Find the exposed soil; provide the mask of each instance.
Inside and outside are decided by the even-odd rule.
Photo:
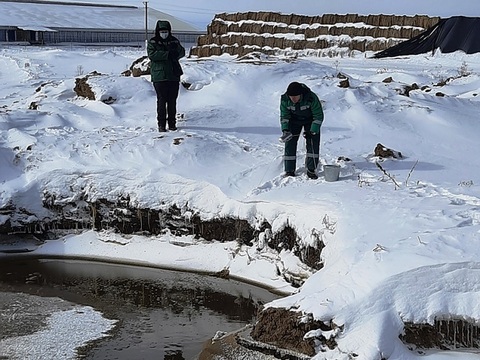
[[[168,230],[175,235],[192,235],[210,241],[230,241],[235,240],[242,244],[252,246],[262,232],[267,230],[271,232],[271,225],[265,220],[259,229],[255,229],[245,219],[226,217],[204,220],[196,213],[188,209],[181,209],[174,205],[165,210],[135,208],[131,205],[128,197],[121,198],[114,203],[103,198],[93,202],[89,202],[80,195],[77,201],[59,205],[55,195],[46,193],[43,196],[43,206],[51,213],[49,217],[32,222],[31,219],[38,216],[21,208],[17,208],[12,204],[0,209],[0,215],[7,215],[9,219],[0,225],[0,244],[2,240],[2,234],[17,233],[27,233],[34,234],[41,239],[52,239],[69,232],[85,229],[104,230],[111,230],[124,234],[158,235]],[[294,228],[288,225],[269,238],[268,246],[278,251],[285,250],[291,250],[305,264],[315,270],[320,269],[323,265],[320,261],[320,255],[324,245],[321,241],[312,246],[302,244]],[[299,287],[302,283],[291,283]]]
[[[259,314],[257,321],[251,333],[252,339],[262,342],[274,345],[281,348],[298,352],[311,356],[315,355],[315,343],[313,339],[304,339],[304,335],[312,330],[320,329],[326,331],[331,330],[330,327],[318,321],[314,321],[301,313],[295,312],[280,308],[267,308]],[[334,341],[328,345],[335,346]],[[326,345],[326,339],[323,338],[323,341]]]
[[[404,343],[408,344],[411,349],[421,352],[422,349],[426,349],[437,348],[442,350],[468,348],[480,349],[480,329],[477,325],[461,319],[452,319],[445,320],[435,320],[433,325],[427,324],[420,324],[406,323],[404,334],[399,337]]]
[[[102,75],[95,71],[82,78],[76,78],[75,81],[75,85],[74,90],[77,95],[78,96],[86,98],[90,100],[95,100],[95,95],[91,87],[88,83],[88,78],[91,76],[95,76]]]

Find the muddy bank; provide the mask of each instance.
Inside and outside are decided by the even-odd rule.
[[[191,235],[209,241],[230,241],[235,240],[250,247],[261,238],[271,248],[279,252],[283,250],[290,250],[305,264],[313,270],[317,270],[322,268],[320,257],[324,244],[320,239],[313,246],[304,244],[297,234],[295,228],[287,224],[279,231],[273,234],[271,224],[264,220],[257,229],[241,218],[224,217],[207,220],[202,220],[200,215],[189,209],[181,209],[174,205],[165,210],[149,209],[143,209],[132,206],[128,197],[122,198],[115,202],[102,199],[92,202],[81,200],[59,204],[54,195],[44,194],[43,205],[50,215],[41,217],[22,208],[18,208],[12,204],[0,209],[0,214],[5,220],[0,226],[0,243],[10,234],[32,234],[42,240],[58,238],[73,231],[92,230],[109,230],[124,234],[154,235],[161,234],[167,231],[175,235]],[[304,281],[300,279],[286,279],[295,286],[300,286]]]

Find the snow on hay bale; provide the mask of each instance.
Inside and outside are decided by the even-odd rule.
[[[225,53],[242,56],[251,52],[258,51],[268,54],[280,54],[293,51],[297,52],[302,51],[310,53],[315,50],[320,56],[322,50],[337,47],[360,51],[380,51],[416,36],[439,21],[439,17],[430,17],[422,15],[408,16],[385,15],[329,14],[313,16],[267,12],[246,12],[242,13],[225,13],[217,14],[207,28],[207,34],[200,36],[196,45],[190,51],[190,56],[206,57]]]

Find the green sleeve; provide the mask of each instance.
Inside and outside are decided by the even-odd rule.
[[[151,42],[148,42],[147,47],[147,52],[148,56],[151,61],[166,61],[168,58],[168,51],[164,49],[162,49],[158,46],[155,46],[155,44]]]
[[[290,112],[288,109],[288,101],[289,100],[285,99],[285,95],[282,95],[280,105],[280,119],[281,129],[282,131],[287,130],[289,130],[289,124],[291,116]]]
[[[312,92],[313,103],[312,101],[311,108],[313,119],[313,121],[310,130],[313,133],[318,133],[320,132],[320,128],[322,124],[324,119],[324,115],[321,103],[317,95],[313,93]]]
[[[185,56],[185,48],[179,43],[178,42],[177,50],[178,54],[177,59],[179,59]]]

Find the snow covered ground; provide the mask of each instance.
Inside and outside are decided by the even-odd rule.
[[[224,56],[208,59],[183,59],[184,81],[192,84],[189,91],[181,87],[178,109],[186,118],[178,123],[179,131],[160,134],[156,131],[154,91],[148,77],[128,78],[119,75],[144,53],[122,49],[94,50],[13,47],[0,49],[0,209],[12,203],[33,213],[32,220],[49,214],[41,207],[43,194],[48,192],[59,205],[77,200],[115,199],[128,195],[131,204],[140,208],[165,209],[176,203],[187,218],[195,211],[204,219],[231,217],[246,219],[255,227],[268,220],[275,234],[288,224],[294,228],[304,244],[312,245],[321,239],[325,245],[321,257],[324,267],[315,274],[288,251],[277,253],[265,246],[269,234],[262,234],[252,247],[240,246],[232,239],[222,243],[169,234],[150,237],[89,231],[46,242],[32,254],[75,255],[210,272],[228,269],[232,276],[268,286],[289,295],[268,305],[299,310],[344,327],[337,337],[338,349],[318,354],[315,359],[349,359],[348,354],[357,353],[357,359],[480,359],[476,354],[436,351],[421,355],[409,350],[399,339],[404,322],[426,322],[454,318],[480,322],[479,284],[480,268],[480,161],[478,157],[480,72],[480,56],[460,53],[423,55],[392,59],[370,59],[361,54],[351,58],[266,58],[250,61]],[[282,145],[279,141],[279,98],[291,81],[302,81],[321,97],[326,117],[322,129],[320,179],[313,181],[306,178],[304,144],[300,140],[296,178],[283,178]],[[116,98],[113,104],[79,98],[74,94],[75,78],[95,70],[106,75],[93,79],[96,95]],[[403,158],[382,160],[372,154],[377,142],[402,153]],[[340,181],[325,182],[322,164],[341,164]],[[294,289],[277,271],[310,277],[300,289]],[[339,73],[348,76],[350,87],[341,89]],[[415,83],[419,87],[405,95],[405,87]],[[0,224],[9,220],[8,216],[0,215]],[[35,102],[37,110],[28,109]]]
[[[88,306],[76,305],[58,298],[42,297],[24,294],[0,293],[1,304],[0,309],[0,318],[2,325],[0,344],[0,355],[5,358],[12,359],[32,360],[50,358],[66,360],[75,358],[77,348],[85,344],[85,340],[105,337],[107,331],[113,327],[116,321],[105,319],[101,313]],[[12,332],[19,336],[7,337],[8,332]]]

